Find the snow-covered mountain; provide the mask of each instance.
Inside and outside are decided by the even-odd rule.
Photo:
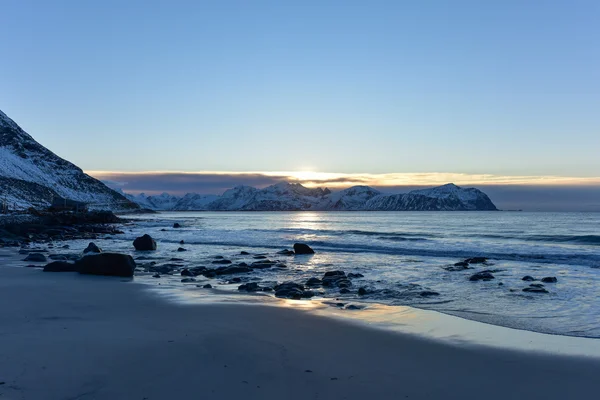
[[[311,210],[354,211],[460,211],[496,210],[495,206],[486,194],[475,188],[462,188],[453,184],[449,184],[430,189],[416,190],[405,194],[387,195],[367,186],[356,186],[337,192],[319,188],[311,189],[296,183],[283,182],[261,189],[245,186],[240,186],[227,190],[222,196],[189,194],[181,198],[164,194],[157,196],[146,196],[142,194],[129,197],[143,207],[158,210],[171,210],[249,211],[288,211]]]
[[[416,190],[405,194],[378,196],[373,198],[364,204],[363,209],[377,211],[480,211],[487,210],[492,211],[498,210],[486,194],[475,188],[462,188],[450,183],[445,185],[429,189]]]
[[[139,208],[137,204],[128,200],[122,195],[114,191],[101,182],[84,173],[80,168],[56,155],[38,143],[5,114],[0,110],[0,203],[4,202],[8,203],[9,207],[26,208],[32,206],[48,206],[54,197],[60,197],[90,203],[92,208],[97,208],[117,210],[126,210]]]

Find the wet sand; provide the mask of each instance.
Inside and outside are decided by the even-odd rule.
[[[0,266],[0,391],[0,397],[7,399],[173,399],[178,398],[243,399],[449,399],[508,399],[555,399],[595,397],[600,390],[600,362],[598,358],[575,357],[475,346],[451,344],[414,334],[381,330],[288,308],[259,305],[225,304],[178,304],[151,293],[142,285],[118,278],[83,276],[72,273],[44,273],[37,269]]]

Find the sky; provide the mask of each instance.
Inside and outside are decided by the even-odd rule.
[[[429,185],[457,176],[460,184],[521,186],[598,187],[600,180],[600,115],[600,1],[507,0],[503,1],[332,1],[232,1],[60,1],[0,0],[2,49],[0,68],[0,108],[42,144],[98,177],[122,182],[145,181],[153,192],[166,173],[222,176],[242,180],[255,173],[290,177],[301,180],[316,173],[371,178],[370,185],[396,188],[398,176],[412,179],[399,185]],[[180,190],[206,192],[211,186],[201,179]],[[230,182],[224,178],[219,188]]]

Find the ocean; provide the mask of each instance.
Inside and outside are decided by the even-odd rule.
[[[252,262],[257,254],[285,263],[289,268],[254,271],[248,277],[261,283],[292,281],[301,283],[312,277],[322,277],[326,271],[339,270],[365,275],[354,280],[350,293],[340,294],[339,289],[322,289],[315,298],[347,300],[364,304],[374,303],[408,306],[432,310],[465,318],[503,326],[553,334],[600,338],[600,213],[456,212],[165,212],[157,214],[129,216],[134,222],[126,226],[124,235],[116,235],[98,244],[106,250],[130,252],[142,264],[146,256],[133,250],[131,243],[135,237],[148,232],[158,243],[158,251],[150,256],[157,262],[165,262],[174,257],[182,259],[185,267],[210,266],[215,256],[222,256],[235,262]],[[226,279],[207,279],[200,276],[195,284],[180,283],[181,276],[167,276],[160,282],[173,290],[184,287],[188,288],[207,283],[236,293],[239,284],[228,284]],[[317,252],[314,256],[284,256],[275,254],[282,249],[291,249],[295,242],[307,243]],[[456,263],[470,257],[487,257],[487,264],[471,264],[469,269],[458,271],[447,270]],[[482,270],[491,270],[495,280],[470,282],[469,276]],[[548,293],[523,293],[530,284],[542,284]],[[542,277],[557,277],[557,283],[540,283]],[[138,279],[154,285],[157,279],[141,275]],[[367,295],[359,296],[356,291],[360,287],[367,289]],[[527,274],[537,280],[529,283],[521,280]],[[439,295],[424,296],[423,292],[435,292]],[[172,228],[176,221],[182,228]],[[241,255],[241,250],[252,254]],[[187,251],[177,252],[183,246]]]

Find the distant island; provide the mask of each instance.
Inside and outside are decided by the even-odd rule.
[[[221,195],[203,195],[191,193],[181,197],[173,196],[166,193],[156,196],[141,194],[135,196],[113,190],[100,181],[86,174],[77,166],[59,157],[37,142],[0,110],[0,210],[14,210],[54,206],[62,204],[74,204],[78,207],[106,209],[116,211],[134,211],[144,208],[153,210],[172,211],[497,211],[496,207],[486,194],[476,188],[462,188],[451,183],[430,189],[415,190],[408,193],[389,195],[367,186],[356,186],[335,192],[325,188],[307,188],[298,183],[282,182],[262,189],[246,186],[239,186],[226,191]]]

